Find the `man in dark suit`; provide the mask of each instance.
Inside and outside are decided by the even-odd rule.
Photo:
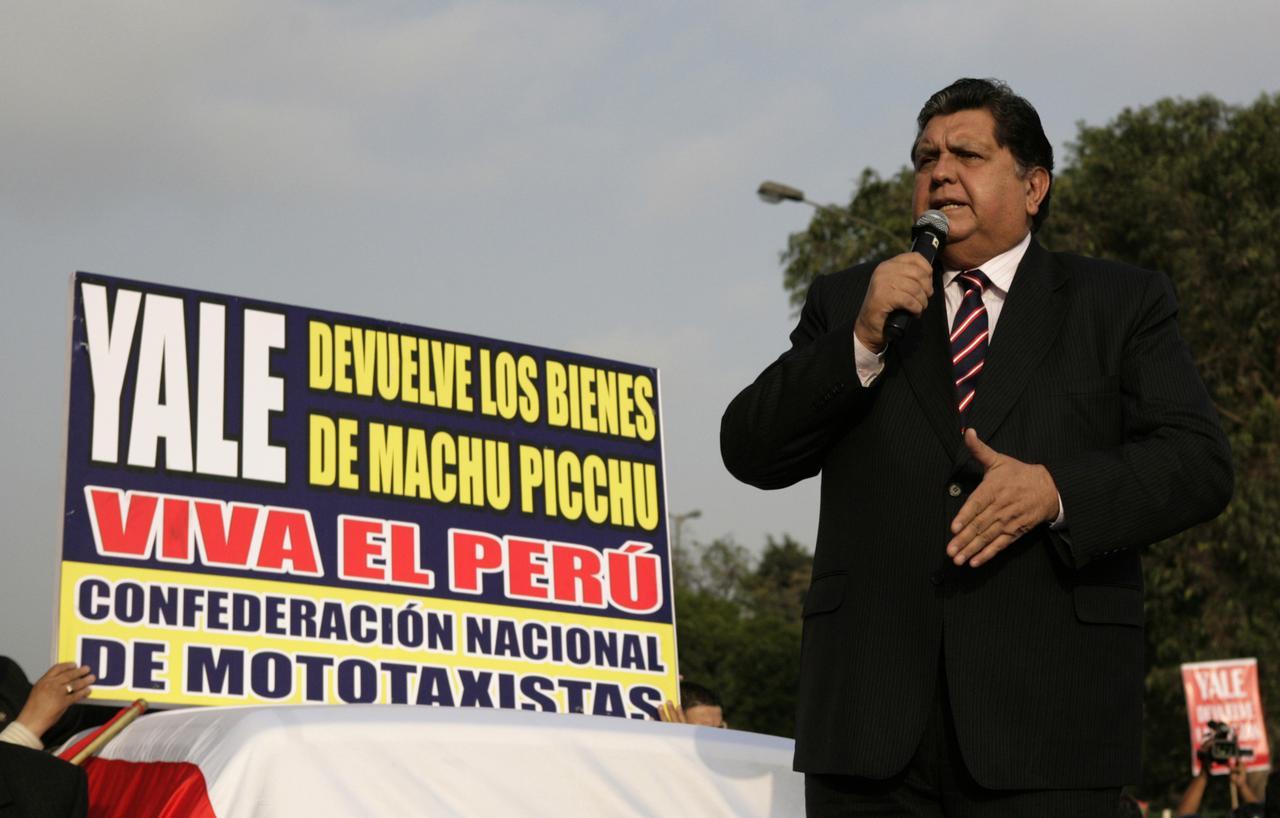
[[[760,488],[781,488],[822,472],[821,507],[811,587],[806,600],[798,702],[796,768],[805,772],[809,815],[1111,816],[1122,785],[1139,779],[1143,669],[1141,548],[1219,513],[1232,493],[1231,453],[1175,321],[1176,307],[1168,277],[1124,265],[1044,250],[1030,235],[1048,213],[1053,155],[1034,108],[1001,82],[965,79],[933,95],[920,112],[912,157],[916,171],[913,211],[940,210],[950,219],[950,235],[934,269],[914,252],[816,279],[786,352],[730,403],[722,423],[722,453],[733,475]],[[887,342],[884,321],[897,310],[915,317],[900,340]]]
[[[81,768],[40,751],[8,743],[0,743],[0,818],[82,818],[88,813],[87,776]]]

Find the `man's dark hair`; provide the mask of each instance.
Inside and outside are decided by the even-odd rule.
[[[710,706],[721,707],[720,698],[710,689],[702,685],[693,682],[681,681],[680,686],[680,706],[685,709],[697,706]]]
[[[912,161],[914,165],[916,146],[928,122],[936,116],[952,114],[963,110],[986,109],[995,121],[995,139],[1000,147],[1008,147],[1023,174],[1039,166],[1048,172],[1052,182],[1053,166],[1053,149],[1045,134],[1037,111],[1026,99],[1016,94],[1002,80],[962,78],[932,95],[919,112],[917,119],[917,134],[912,146]],[[1052,183],[1032,221],[1032,230],[1036,231],[1048,216]]]

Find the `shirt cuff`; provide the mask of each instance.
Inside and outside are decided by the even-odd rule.
[[[865,388],[871,386],[884,369],[884,349],[878,354],[870,351],[858,338],[855,332],[853,336],[855,366],[861,385]]]
[[[1066,526],[1064,509],[1060,493],[1058,493],[1058,513],[1055,519],[1050,525],[1050,529],[1056,531],[1062,531]]]
[[[27,747],[36,750],[43,750],[43,744],[38,736],[20,722],[15,721],[9,724],[0,734],[0,741]]]

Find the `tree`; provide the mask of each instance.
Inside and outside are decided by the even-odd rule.
[[[1121,260],[1169,273],[1180,301],[1180,326],[1231,440],[1236,471],[1236,497],[1221,517],[1151,547],[1144,556],[1147,587],[1147,676],[1144,793],[1171,807],[1188,776],[1186,720],[1179,666],[1183,662],[1244,656],[1258,656],[1264,704],[1271,706],[1271,747],[1280,736],[1280,526],[1280,262],[1274,236],[1280,234],[1280,97],[1265,94],[1250,106],[1233,107],[1211,97],[1161,101],[1139,109],[1127,109],[1105,126],[1078,125],[1078,135],[1054,183],[1054,210],[1038,237],[1048,247]],[[874,245],[862,225],[839,226],[836,212],[819,212],[807,231],[792,235],[783,254],[785,287],[797,305],[814,276],[898,250]],[[905,168],[886,182],[869,170],[862,174],[847,211],[907,234],[911,173]]]
[[[811,554],[788,536],[780,542],[769,539],[760,557],[754,561],[745,548],[728,539],[719,539],[675,556],[675,588],[680,672],[687,679],[708,686],[720,694],[732,728],[783,736],[793,735],[794,698],[798,669],[802,604],[811,570]]]
[[[912,225],[911,198],[913,172],[905,167],[887,181],[869,167],[861,173],[854,196],[846,208],[818,208],[806,231],[790,235],[786,249],[779,255],[784,267],[784,285],[789,292],[792,305],[797,308],[802,305],[809,285],[818,275],[908,250],[908,239]],[[898,244],[890,240],[891,235],[904,237]]]

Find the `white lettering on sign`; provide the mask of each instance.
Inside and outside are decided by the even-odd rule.
[[[117,291],[113,310],[108,307],[106,286],[84,282],[82,289],[93,399],[91,457],[95,462],[118,463],[123,391],[131,362],[135,368],[134,395],[129,419],[128,466],[157,469],[160,441],[164,443],[163,467],[169,470],[285,483],[286,447],[269,443],[269,417],[284,410],[284,378],[270,375],[270,352],[285,347],[285,320],[282,314],[246,309],[243,316],[243,388],[241,392],[241,440],[225,436],[226,312],[224,305],[202,302],[199,306],[195,392],[191,392],[185,305],[181,298],[122,289]],[[191,405],[196,406],[194,439]]]
[[[1196,683],[1202,700],[1221,700],[1244,699],[1248,698],[1248,692],[1245,685],[1246,679],[1246,668],[1239,667],[1210,670],[1196,670],[1193,674]]]

